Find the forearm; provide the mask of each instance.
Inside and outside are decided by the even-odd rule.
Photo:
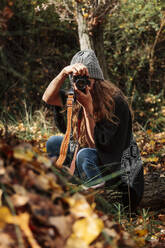
[[[67,76],[62,70],[50,83],[44,93],[44,94],[42,98],[42,100],[49,104],[56,105],[62,106],[60,105],[62,105],[61,100],[59,95],[59,91]]]
[[[93,148],[95,147],[94,136],[95,121],[93,117],[93,111],[92,111],[88,109],[83,108],[84,112],[85,122],[86,130],[87,138],[87,142],[89,146],[89,147]]]

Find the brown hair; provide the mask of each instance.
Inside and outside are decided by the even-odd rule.
[[[108,81],[95,80],[95,82],[92,90],[91,93],[93,100],[93,104],[94,108],[93,117],[95,120],[97,122],[103,119],[106,119],[115,124],[118,125],[119,121],[117,117],[114,115],[115,107],[114,97],[117,96],[121,96],[127,103],[127,99],[120,89],[113,84]],[[78,134],[77,122],[78,124],[78,113],[80,113],[80,111],[81,107],[79,103],[75,102],[73,109],[72,123],[73,131],[73,137],[76,141],[78,137],[77,132]],[[80,136],[78,140],[80,146],[85,147],[87,146],[86,136],[85,123],[84,116],[82,115],[81,127],[80,132]]]

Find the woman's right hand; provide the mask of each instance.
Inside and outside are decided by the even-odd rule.
[[[65,76],[67,76],[71,74],[74,76],[80,75],[85,76],[83,75],[89,76],[89,75],[87,67],[80,63],[78,63],[64,67],[62,71],[60,72]]]

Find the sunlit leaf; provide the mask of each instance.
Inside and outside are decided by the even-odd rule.
[[[6,223],[10,223],[10,222],[12,218],[12,216],[8,208],[3,206],[1,207],[0,208],[0,228],[3,228],[4,227]]]
[[[8,208],[6,207],[0,207],[0,227],[4,227],[6,223],[7,224],[15,224],[19,226],[22,230],[27,238],[32,248],[41,248],[37,243],[33,236],[33,235],[29,227],[29,221],[30,217],[28,213],[23,213],[17,216],[12,216]]]
[[[0,175],[4,175],[5,174],[5,170],[4,163],[3,159],[0,158]]]
[[[51,165],[51,160],[44,156],[38,155],[37,157],[37,161],[44,164],[47,168],[51,167],[52,163]]]
[[[2,205],[2,196],[3,192],[0,188],[0,208]]]
[[[14,157],[17,159],[28,161],[30,161],[28,162],[32,161],[35,154],[31,148],[31,147],[25,144],[26,145],[22,144],[24,145],[20,145],[14,148]]]
[[[66,201],[69,203],[70,207],[70,211],[77,217],[86,217],[90,216],[93,212],[93,210],[86,200],[84,196],[77,193],[73,196],[69,198],[66,198]]]
[[[150,158],[145,158],[145,160],[143,161],[148,162],[158,162],[159,158],[157,157],[148,157]]]
[[[14,247],[14,243],[15,243],[13,239],[12,239],[10,235],[2,232],[0,232],[0,248],[9,248]]]
[[[100,219],[94,214],[89,217],[78,220],[74,223],[73,228],[73,233],[69,239],[70,239],[73,241],[78,238],[79,239],[84,241],[88,245],[96,239],[103,229],[104,225],[101,219]]]
[[[153,130],[149,129],[145,132],[149,135],[153,132],[151,131]]]
[[[81,248],[79,247],[84,248],[89,248],[89,246],[85,241],[81,239],[76,237],[73,237],[67,240],[66,248]]]
[[[24,213],[20,214],[21,215],[15,217],[14,219],[13,217],[13,222],[14,224],[18,224],[26,236],[32,248],[41,248],[37,243],[33,236],[33,235],[29,227],[29,221],[30,217],[28,213]]]
[[[24,195],[14,194],[13,196],[12,194],[11,200],[13,204],[15,207],[19,207],[23,206],[28,203],[29,199],[29,197]]]
[[[144,237],[135,237],[134,239],[136,242],[139,248],[140,247],[145,247],[146,242]]]
[[[148,230],[146,229],[143,229],[139,230],[135,230],[135,232],[139,237],[143,237],[147,235],[145,234],[148,234]]]
[[[61,236],[65,239],[68,238],[71,233],[72,229],[72,217],[70,216],[51,216],[53,217],[49,217],[48,221],[51,225],[56,227]]]

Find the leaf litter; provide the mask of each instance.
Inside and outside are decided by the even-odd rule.
[[[21,248],[25,247],[38,248],[89,248],[148,247],[163,247],[165,236],[165,231],[163,223],[165,219],[163,212],[158,215],[160,222],[156,225],[159,230],[154,234],[148,230],[143,223],[144,219],[140,216],[133,220],[123,216],[119,223],[114,216],[97,209],[95,198],[97,192],[93,189],[85,190],[81,187],[72,183],[69,179],[70,177],[65,169],[61,171],[54,167],[52,162],[41,149],[36,148],[36,142],[35,146],[29,143],[22,142],[13,136],[8,139],[1,138],[0,143],[0,204],[0,247],[7,248]],[[147,165],[146,171],[150,170],[151,165],[148,166],[148,161],[150,157],[149,163],[161,163],[161,169],[164,170],[164,160],[159,151],[163,149],[164,143],[164,138],[155,136],[149,131],[147,138],[142,131],[139,135],[139,144],[142,148],[142,154]],[[152,150],[156,151],[156,155],[152,156]]]

